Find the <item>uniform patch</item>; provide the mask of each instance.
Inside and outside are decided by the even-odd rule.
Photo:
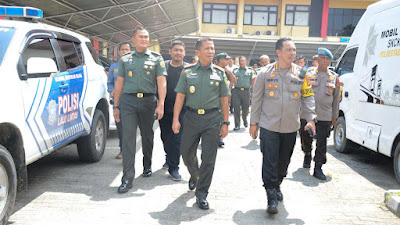
[[[273,73],[272,72],[269,76],[272,78],[275,78],[277,75]]]
[[[304,80],[303,85],[301,91],[302,98],[303,97],[307,97],[312,96],[314,95],[311,85],[310,86],[306,80]]]
[[[150,71],[147,71],[146,74],[149,75],[150,75]]]
[[[144,65],[144,68],[147,69],[149,67],[146,65]]]
[[[226,78],[225,76],[224,81],[227,85],[227,77]]]
[[[153,66],[148,67],[152,70],[153,68]]]
[[[190,93],[193,93],[191,94],[195,93],[195,86],[190,86],[189,89]]]
[[[332,89],[330,87],[328,90],[328,93],[332,93]]]
[[[211,81],[210,84],[213,85],[213,81]]]
[[[277,89],[279,87],[278,84],[275,84],[274,87],[275,88]]]
[[[339,78],[337,78],[336,81],[336,87],[339,88],[341,84],[339,80]]]
[[[297,92],[294,92],[293,95],[296,99],[299,95]]]
[[[276,94],[275,93],[274,91],[270,91],[269,94],[270,97],[272,97]]]
[[[128,74],[129,77],[132,77],[133,75],[132,71],[129,71]]]
[[[161,61],[160,59],[160,65],[161,67],[165,67],[165,65],[164,61]]]
[[[114,69],[113,71],[114,73],[118,73],[118,69]]]
[[[275,86],[273,84],[269,84],[265,87],[269,88],[273,88]]]
[[[219,82],[216,82],[216,86],[218,87],[219,86]]]

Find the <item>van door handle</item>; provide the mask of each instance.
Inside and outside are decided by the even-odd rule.
[[[348,91],[345,91],[345,97],[347,98],[349,95]]]
[[[395,85],[393,89],[393,94],[399,94],[400,92],[400,85]]]

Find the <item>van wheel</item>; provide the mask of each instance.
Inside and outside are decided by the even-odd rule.
[[[394,164],[393,162],[394,172],[397,180],[400,184],[400,142],[399,142],[396,147],[393,159],[394,161],[393,160]]]
[[[334,143],[335,149],[337,152],[344,153],[350,153],[352,149],[348,147],[353,144],[352,143],[351,141],[346,138],[346,126],[344,117],[339,117],[336,122],[334,128]]]
[[[91,130],[89,135],[81,138],[77,143],[78,151],[79,156],[82,161],[91,162],[95,162],[99,161],[102,157],[104,153],[106,142],[107,131],[106,126],[106,120],[104,115],[101,110],[96,109],[91,126]]]
[[[17,174],[12,156],[10,154],[4,146],[0,145],[0,224],[6,224],[13,211],[16,196],[17,188]]]

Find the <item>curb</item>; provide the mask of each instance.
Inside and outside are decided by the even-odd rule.
[[[388,190],[387,192],[386,190],[384,197],[384,201],[388,209],[393,212],[396,216],[400,217],[400,190]]]

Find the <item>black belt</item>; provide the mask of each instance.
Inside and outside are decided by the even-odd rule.
[[[153,93],[128,93],[128,94],[138,98],[140,98],[154,96],[156,95]]]
[[[241,91],[249,90],[249,88],[242,88],[236,87],[233,89],[237,89]]]
[[[194,112],[201,115],[203,114],[207,114],[212,112],[220,110],[218,108],[204,109],[194,109],[190,107],[187,107],[186,105],[186,110],[192,112]]]

